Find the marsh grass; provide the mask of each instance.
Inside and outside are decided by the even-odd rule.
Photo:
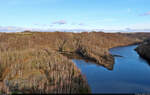
[[[16,92],[29,93],[80,93],[81,88],[82,89],[86,89],[87,93],[88,92],[90,91],[87,84],[85,80],[82,76],[80,72],[74,64],[69,60],[58,53],[48,48],[44,49],[32,49],[24,50],[20,52],[16,51],[8,52],[4,52],[0,54],[1,62],[0,66],[1,68],[1,79],[3,80],[3,84],[7,90],[5,89],[1,89],[4,91],[8,93],[18,91]]]
[[[108,50],[113,47],[127,45],[132,44],[138,42],[134,38],[130,38],[120,34],[110,33],[93,32],[89,33],[85,32],[81,33],[77,33],[55,32],[33,32],[29,32],[15,33],[0,33],[0,70],[1,90],[5,93],[19,92],[26,93],[90,93],[90,90],[84,78],[78,68],[73,64],[71,60],[67,58],[67,54],[76,54],[81,56],[81,57],[94,60],[96,63],[106,67],[111,70],[114,59],[110,54]]]

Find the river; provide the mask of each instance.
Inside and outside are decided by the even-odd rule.
[[[73,61],[81,71],[83,75],[85,75],[86,78],[89,85],[91,89],[92,93],[150,93],[150,66],[148,63],[148,62],[141,58],[139,56],[134,49],[138,46],[136,45],[131,45],[133,46],[119,47],[110,49],[110,53],[114,55],[120,55],[123,57],[115,57],[115,63],[113,67],[113,70],[108,70],[108,69],[103,67],[103,66],[98,65],[88,62],[83,61],[85,60],[78,60],[74,59]]]

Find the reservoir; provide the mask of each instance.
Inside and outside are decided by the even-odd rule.
[[[136,45],[131,45],[133,46],[119,47],[110,49],[110,53],[113,55],[119,55],[123,57],[115,57],[115,63],[112,70],[108,70],[108,69],[102,66],[94,64],[89,62],[85,62],[84,60],[78,60],[74,59],[73,61],[80,70],[83,75],[85,76],[88,83],[91,89],[92,93],[150,93],[150,66],[148,63],[148,62],[141,58],[139,56],[134,49],[138,46]]]

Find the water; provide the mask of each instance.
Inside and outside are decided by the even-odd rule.
[[[115,62],[113,70],[109,70],[103,67],[89,62],[85,62],[84,60],[76,60],[74,59],[73,61],[81,71],[84,76],[85,74],[88,83],[91,89],[92,93],[150,93],[150,67],[148,63],[146,61],[139,57],[139,56],[134,49],[138,46],[134,45],[133,46],[121,47],[110,49],[110,53],[116,55],[120,55],[124,57],[115,57]]]

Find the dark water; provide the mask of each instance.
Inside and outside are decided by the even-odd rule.
[[[124,57],[115,57],[115,62],[113,70],[109,70],[101,66],[97,66],[99,65],[89,63],[82,60],[73,60],[73,61],[81,71],[83,75],[85,75],[92,92],[93,93],[150,93],[150,67],[146,61],[139,57],[139,56],[134,50],[135,47],[136,49],[136,45],[132,46],[114,48],[110,50],[111,54],[120,55]]]

